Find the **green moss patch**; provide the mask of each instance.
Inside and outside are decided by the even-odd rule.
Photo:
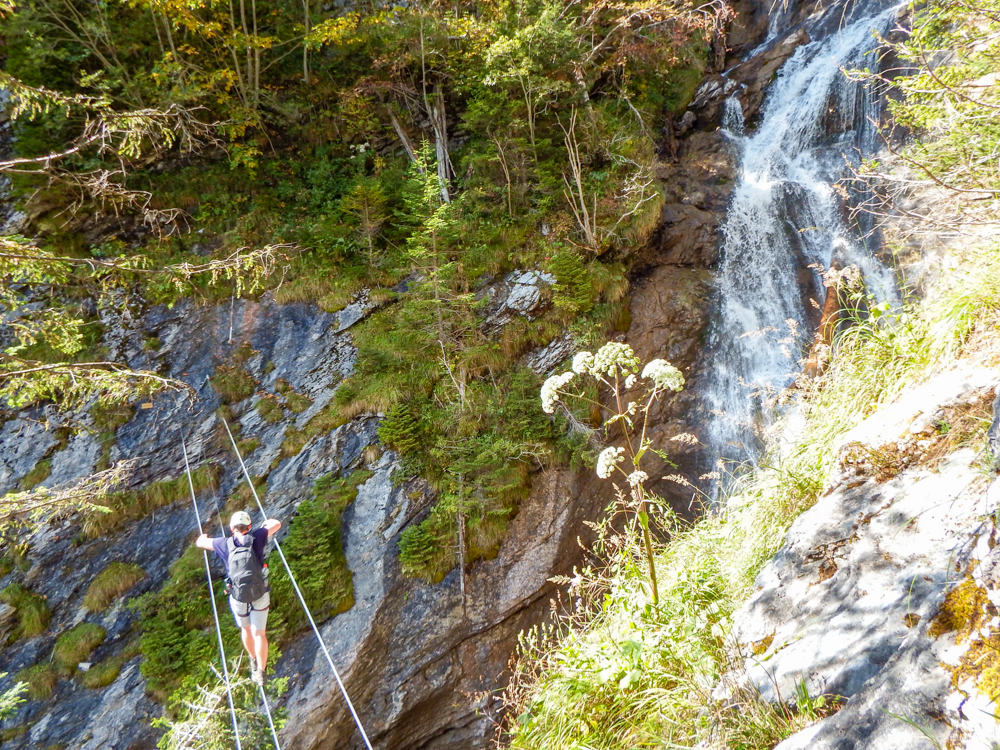
[[[51,613],[44,597],[19,584],[13,583],[0,591],[0,601],[13,607],[17,611],[18,625],[10,637],[13,642],[21,638],[30,638],[43,632],[46,628],[51,617]]]
[[[127,643],[120,653],[109,657],[96,664],[92,665],[88,671],[82,673],[80,680],[83,685],[90,689],[99,689],[110,685],[117,677],[122,667],[129,661],[140,653],[138,640],[134,639]]]
[[[37,463],[21,480],[18,486],[21,491],[28,491],[33,489],[46,480],[51,475],[52,459],[45,459]]]
[[[87,660],[92,651],[103,642],[106,632],[104,628],[94,623],[84,622],[78,624],[61,635],[56,641],[52,655],[52,662],[61,673],[69,675],[74,673],[79,663]]]
[[[131,419],[135,413],[135,409],[131,405],[125,404],[104,404],[99,402],[90,408],[90,415],[98,432],[98,438],[101,448],[101,454],[98,460],[96,469],[100,471],[110,467],[110,452],[116,441],[117,430]]]
[[[83,599],[83,605],[92,611],[100,611],[104,609],[115,599],[123,595],[133,586],[147,576],[145,572],[139,565],[121,562],[113,562],[108,565],[91,583]]]

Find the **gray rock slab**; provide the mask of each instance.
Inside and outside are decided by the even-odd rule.
[[[793,702],[797,689],[806,688],[810,695],[835,695],[850,699],[838,713],[790,737],[777,747],[781,750],[915,750],[956,740],[955,747],[991,747],[997,729],[996,710],[971,685],[956,693],[948,664],[955,664],[962,649],[951,635],[933,637],[928,633],[947,591],[965,578],[972,565],[982,586],[996,591],[1000,556],[994,557],[988,543],[994,532],[993,516],[1000,508],[1000,482],[981,471],[978,448],[960,448],[939,459],[914,464],[881,481],[838,465],[831,474],[832,485],[813,507],[799,516],[787,532],[783,546],[757,576],[754,594],[733,617],[732,639],[743,666],[725,677],[715,695],[724,698],[735,685],[752,685],[765,700]],[[879,410],[838,442],[842,447],[855,442],[877,450],[916,445],[934,435],[936,422],[950,410],[992,399],[997,373],[979,368],[956,368],[904,393],[897,401]]]

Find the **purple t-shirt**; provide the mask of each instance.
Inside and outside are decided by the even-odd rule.
[[[264,550],[268,537],[268,533],[267,528],[261,528],[252,529],[247,536],[252,537],[253,552],[260,563],[264,565]],[[229,574],[227,537],[212,538],[213,549],[216,555],[222,563],[227,575]]]

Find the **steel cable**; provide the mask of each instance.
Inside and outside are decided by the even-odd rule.
[[[288,573],[290,581],[296,593],[324,655],[331,669],[360,734],[368,750],[373,750],[372,746],[338,672],[326,645],[321,635],[310,610],[298,585],[288,562],[276,538],[275,548]],[[243,473],[262,516],[266,519],[267,516],[226,419],[220,416],[222,420],[241,467]]]
[[[205,565],[207,580],[212,608],[224,678],[233,727],[236,750],[242,750],[239,734],[235,709],[225,654],[212,581],[211,573],[207,551],[202,550]],[[204,534],[198,509],[185,443],[182,437],[181,441],[186,471],[193,506],[200,534]]]

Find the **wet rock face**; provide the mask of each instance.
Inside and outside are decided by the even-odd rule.
[[[982,474],[976,448],[942,451],[938,421],[993,400],[997,383],[995,370],[969,369],[944,373],[863,422],[843,439],[841,460],[826,493],[790,527],[782,548],[756,578],[756,593],[734,617],[733,637],[744,668],[727,676],[715,693],[723,699],[735,685],[751,685],[767,701],[792,701],[802,685],[813,695],[837,695],[849,700],[839,712],[781,743],[780,750],[916,748],[927,744],[922,728],[944,744],[953,728],[964,726],[975,711],[960,711],[966,697],[956,696],[947,662],[954,663],[955,639],[934,626],[947,593],[966,578],[970,566],[990,556],[995,530],[990,516],[1000,507],[1000,481]],[[904,461],[901,454],[915,451],[923,460]],[[871,459],[858,468],[859,450]]]

